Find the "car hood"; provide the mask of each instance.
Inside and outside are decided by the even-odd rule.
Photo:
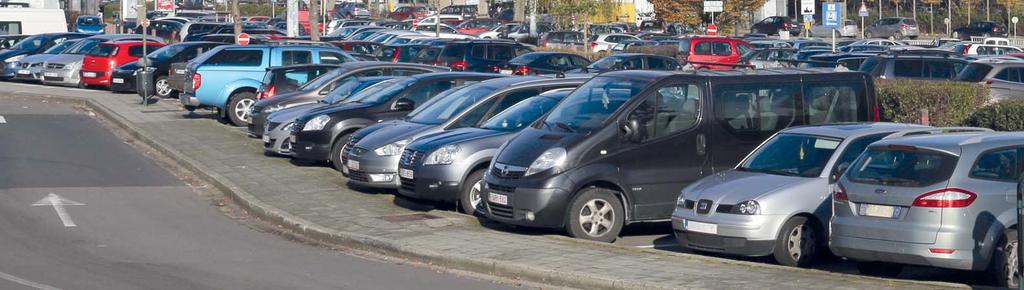
[[[364,148],[377,148],[402,140],[411,139],[431,133],[435,132],[436,128],[440,128],[441,125],[423,124],[415,123],[402,120],[392,120],[372,125],[358,131],[352,137],[361,139],[356,145]]]
[[[84,56],[82,55],[62,54],[54,56],[46,61],[47,63],[64,64],[66,65],[74,63],[79,63],[83,60]]]
[[[682,193],[685,198],[691,200],[709,199],[716,203],[734,204],[748,200],[755,200],[781,189],[787,189],[796,188],[804,185],[822,182],[822,178],[777,175],[757,172],[742,171],[733,169],[708,176],[686,187]],[[823,186],[822,190],[827,190]]]
[[[477,128],[460,128],[452,130],[444,131],[426,135],[419,138],[406,147],[410,149],[422,152],[431,152],[438,148],[448,145],[455,145],[467,143],[467,142],[490,141],[495,144],[491,149],[496,149],[505,141],[510,138],[515,132],[500,131]],[[487,148],[485,148],[473,148],[479,150]]]
[[[528,127],[507,142],[506,146],[501,151],[495,160],[500,163],[513,165],[527,167],[542,154],[548,149],[558,147],[564,148],[568,151],[573,151],[569,149],[590,134],[544,130]],[[574,160],[572,156],[568,156],[567,160]]]
[[[320,103],[310,103],[287,108],[281,110],[273,113],[268,116],[267,120],[271,122],[279,123],[283,123],[292,121],[297,118],[302,116],[314,109],[324,106],[324,104]]]
[[[255,105],[257,107],[263,108],[279,104],[284,103],[304,94],[308,93],[308,91],[298,90],[290,92],[275,95],[270,98],[257,101]],[[309,102],[315,101],[315,99],[310,98]]]
[[[0,50],[0,61],[6,60],[8,58],[29,53],[29,51],[23,50],[16,50],[6,49],[4,50]]]
[[[30,55],[23,58],[20,62],[25,63],[40,63],[46,61],[55,56],[56,55],[50,54],[37,54],[33,55]]]
[[[126,72],[130,73],[135,71],[135,70],[139,68],[138,65],[138,60],[136,60],[124,64],[116,68],[115,71],[120,72]]]

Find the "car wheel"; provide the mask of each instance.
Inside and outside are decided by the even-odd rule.
[[[342,172],[345,165],[342,160],[342,152],[345,145],[349,142],[351,133],[345,133],[340,137],[336,140],[332,146],[332,150],[329,157],[332,166],[336,171]]]
[[[894,277],[898,275],[902,271],[903,265],[899,264],[884,262],[857,262],[857,268],[859,272],[866,275],[886,277]]]
[[[1015,230],[1008,230],[1000,240],[992,256],[992,260],[987,272],[997,286],[1012,288],[1017,288],[1020,282],[1020,274],[1018,270],[1017,231]]]
[[[873,38],[873,33],[871,32],[865,32],[865,38],[869,39]]]
[[[486,172],[486,169],[480,169],[470,174],[463,182],[463,188],[460,193],[459,200],[459,207],[461,212],[470,215],[474,214],[480,206],[482,200],[481,193],[484,186],[484,182],[483,177]]]
[[[244,126],[248,124],[250,120],[249,115],[251,107],[256,103],[255,93],[246,91],[234,94],[230,99],[227,109],[227,117],[232,124],[236,126]]]
[[[172,96],[173,92],[169,84],[167,76],[159,76],[154,83],[154,92],[158,97],[163,98],[169,98]]]
[[[787,266],[806,268],[812,265],[819,257],[819,253],[822,248],[822,241],[823,237],[822,233],[814,223],[806,217],[800,216],[796,216],[787,221],[783,226],[777,238],[775,248],[773,252],[774,258],[779,264]]]
[[[570,236],[576,238],[611,243],[618,237],[624,222],[624,211],[623,206],[615,195],[615,191],[599,188],[589,188],[584,190],[574,198],[570,207],[568,223],[566,229]]]
[[[902,33],[898,32],[896,32],[889,38],[892,40],[901,40],[903,38]]]

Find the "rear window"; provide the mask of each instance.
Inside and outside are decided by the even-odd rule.
[[[466,53],[467,47],[466,45],[447,45],[443,50],[439,59],[445,61],[459,60],[463,59]]]
[[[949,179],[955,169],[958,157],[945,153],[911,148],[907,149],[875,146],[866,151],[850,169],[848,176],[850,180],[859,183],[874,184],[907,187],[923,187],[935,184]]]
[[[116,54],[117,50],[117,46],[111,45],[100,45],[95,47],[86,54],[92,56],[103,57],[110,56]]]
[[[868,58],[868,59],[864,61],[861,65],[858,70],[862,72],[870,73],[874,72],[873,71],[878,65],[883,60],[880,58]]]
[[[263,57],[263,50],[223,50],[210,58],[202,65],[217,66],[258,66],[262,65]]]

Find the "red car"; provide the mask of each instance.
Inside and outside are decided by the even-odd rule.
[[[458,32],[465,34],[474,35],[478,35],[484,32],[488,31],[496,26],[501,25],[502,21],[497,19],[489,18],[476,18],[463,22],[456,27],[455,27]]]
[[[686,55],[686,61],[696,69],[728,70],[736,68],[732,64],[737,64],[744,53],[754,50],[752,46],[742,40],[723,37],[694,37],[683,40],[689,42],[688,51],[680,52]],[[684,41],[683,47],[687,46]]]
[[[420,19],[427,16],[429,12],[427,8],[423,6],[405,6],[401,7],[397,7],[394,11],[389,14],[388,18],[400,21],[408,19]]]
[[[123,41],[115,42],[101,43],[88,52],[84,58],[80,73],[82,85],[95,86],[109,87],[111,84],[111,76],[114,69],[124,64],[137,60],[143,56],[143,41]],[[158,42],[150,41],[147,44],[147,53],[158,49],[165,45]]]

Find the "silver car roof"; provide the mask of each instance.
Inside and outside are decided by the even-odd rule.
[[[946,152],[958,156],[964,148],[984,150],[985,149],[1016,145],[1024,145],[1024,132],[970,132],[968,133],[959,133],[928,135],[912,136],[904,138],[894,139],[882,140],[873,144],[873,146],[902,145],[912,146]]]
[[[791,127],[780,132],[780,133],[801,134],[840,138],[844,139],[852,137],[857,137],[879,133],[900,131],[905,130],[934,128],[929,126],[910,124],[879,122],[874,123],[846,123],[828,124]]]

